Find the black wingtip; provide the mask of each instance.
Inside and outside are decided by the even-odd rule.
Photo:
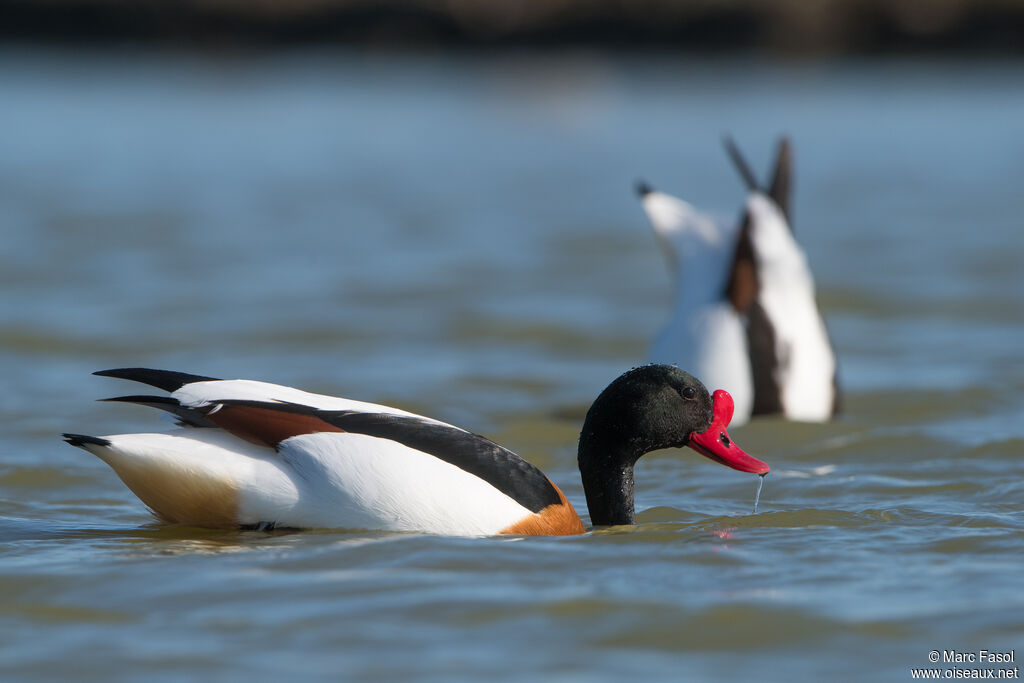
[[[634,185],[635,191],[638,197],[642,199],[655,190],[643,180],[637,180]]]
[[[124,402],[157,408],[168,412],[178,417],[179,426],[200,427],[215,427],[214,423],[206,419],[205,414],[200,410],[181,405],[179,401],[173,397],[142,395],[132,395],[98,399],[107,402]]]
[[[123,396],[98,399],[98,401],[107,402],[123,402],[146,405],[166,405],[179,406],[180,402],[175,398],[163,396],[137,395]]]
[[[105,370],[94,372],[93,375],[126,379],[146,384],[171,392],[175,391],[187,384],[205,381],[218,381],[216,378],[179,372],[135,367],[137,368],[124,368]]]
[[[760,189],[755,176],[745,158],[740,151],[734,140],[730,134],[726,133],[722,138],[723,143],[730,158],[743,180],[749,192],[753,192]]]
[[[109,447],[112,442],[103,438],[86,435],[67,433],[61,434],[67,443],[73,446],[84,448],[88,445],[94,445],[104,447]]]

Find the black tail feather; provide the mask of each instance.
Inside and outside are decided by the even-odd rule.
[[[109,440],[98,437],[78,434],[64,433],[62,435],[66,442],[73,446],[83,448],[87,445],[97,445],[103,447],[108,447],[112,444]]]
[[[179,401],[171,397],[142,395],[129,396],[115,397],[99,400],[106,401],[132,403],[157,408],[174,414],[178,418],[180,426],[203,427],[216,427],[213,423],[206,419],[201,411],[181,405]]]
[[[733,139],[729,134],[723,137],[723,143],[729,156],[737,170],[743,179],[747,187],[748,191],[756,191],[760,189],[755,175]]]
[[[145,368],[120,368],[93,372],[94,375],[126,379],[146,384],[171,392],[175,391],[187,384],[205,381],[217,381],[217,378],[190,374],[186,373]]]
[[[791,144],[788,137],[782,136],[778,142],[775,166],[769,190],[769,195],[780,208],[786,218],[791,230],[792,226],[791,205],[793,188],[793,164]]]

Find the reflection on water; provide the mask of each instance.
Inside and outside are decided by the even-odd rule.
[[[219,59],[147,54],[88,55],[0,52],[0,231],[0,366],[5,434],[0,483],[0,587],[9,598],[0,613],[0,671],[15,679],[346,678],[501,679],[725,678],[753,674],[769,681],[903,677],[936,647],[1007,649],[1020,642],[1024,405],[1019,177],[1024,176],[1023,93],[1014,63],[865,62],[763,66],[749,61],[593,55],[385,56],[328,52]],[[631,186],[637,177],[725,214],[738,210],[742,189],[718,144],[723,131],[732,131],[753,159],[766,159],[778,132],[789,131],[796,144],[795,228],[817,273],[821,303],[839,353],[846,400],[841,420],[824,426],[754,420],[737,438],[774,469],[757,514],[750,514],[751,479],[674,451],[651,454],[636,467],[639,524],[572,539],[475,540],[357,532],[257,533],[170,528],[159,526],[102,463],[59,442],[61,431],[107,433],[159,429],[167,423],[142,407],[94,403],[123,389],[88,373],[108,367],[147,365],[227,377],[256,377],[405,407],[481,431],[536,462],[585,510],[573,450],[588,402],[619,372],[640,362],[669,309],[669,280]]]

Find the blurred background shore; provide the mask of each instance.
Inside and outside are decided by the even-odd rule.
[[[190,0],[186,2],[97,0],[6,0],[0,3],[0,41],[31,43],[144,44],[210,48],[337,44],[400,48],[554,46],[701,51],[753,50],[786,56],[817,57],[875,53],[899,54],[970,53],[981,55],[1024,54],[1024,3],[1013,0],[841,0],[764,2],[757,0],[726,0],[693,2],[600,0],[388,0],[382,3],[365,0]]]

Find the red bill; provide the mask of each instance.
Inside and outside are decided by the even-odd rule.
[[[726,429],[733,416],[734,404],[732,397],[728,392],[720,389],[713,393],[713,419],[710,427],[703,432],[691,434],[688,445],[701,454],[724,465],[740,471],[764,475],[770,471],[770,467],[765,463],[745,453],[729,436]]]

